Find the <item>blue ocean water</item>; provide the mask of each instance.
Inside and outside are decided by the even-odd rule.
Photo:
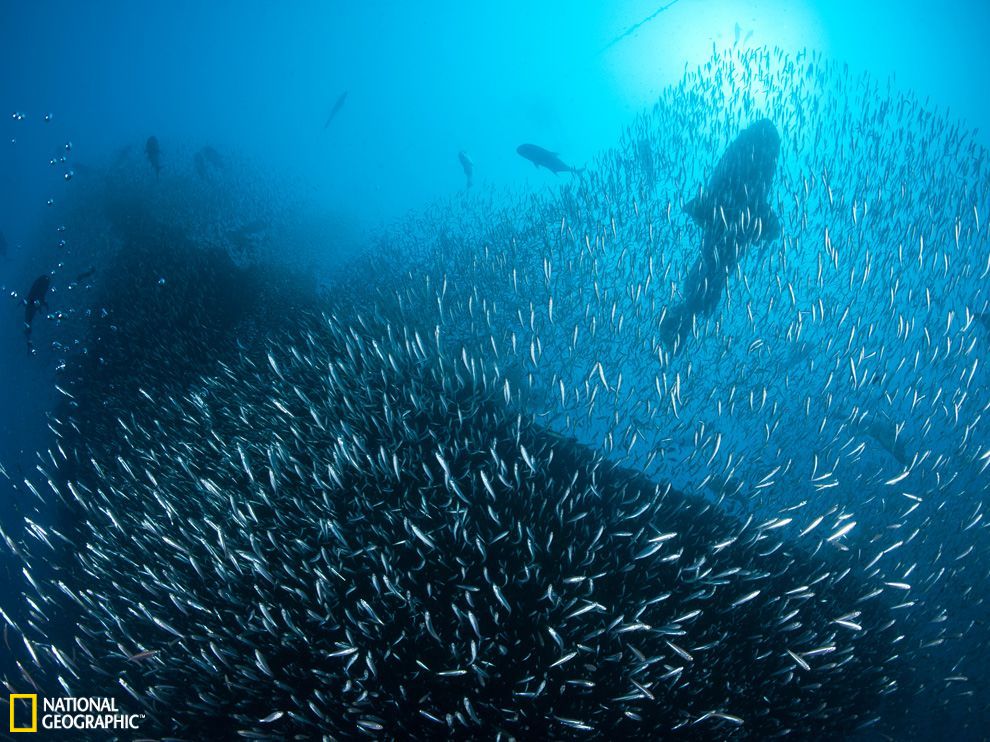
[[[25,540],[25,516],[47,528],[85,531],[80,522],[63,523],[45,481],[75,478],[68,435],[77,414],[86,444],[111,446],[113,421],[142,422],[124,389],[195,399],[210,386],[198,379],[246,348],[259,348],[314,310],[363,318],[395,303],[439,333],[427,337],[444,357],[471,356],[509,386],[506,396],[556,434],[574,437],[601,454],[821,554],[839,553],[894,595],[914,684],[911,694],[877,706],[878,733],[896,737],[986,739],[987,580],[986,372],[990,114],[986,3],[676,1],[663,3],[368,4],[365,8],[322,3],[4,3],[0,9],[0,227],[6,247],[0,265],[6,321],[0,323],[0,466],[0,523],[15,545]],[[780,223],[780,238],[755,243],[731,266],[715,309],[692,316],[675,349],[660,329],[687,292],[705,229],[683,213],[739,133],[762,117],[772,120],[781,139],[769,202]],[[6,557],[4,609],[21,629],[30,613],[19,559]],[[552,173],[516,153],[522,143],[538,143],[582,174]],[[51,274],[51,288],[26,337],[24,298],[42,274]],[[4,662],[4,678],[19,678],[19,646]],[[52,623],[50,641],[72,643],[73,631]]]

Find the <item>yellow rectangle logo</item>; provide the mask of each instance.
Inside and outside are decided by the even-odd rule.
[[[38,711],[38,698],[37,694],[11,694],[9,697],[10,713],[10,720],[9,729],[11,733],[26,732],[37,733]],[[29,699],[31,702],[31,723],[30,727],[19,727],[15,725],[15,701],[19,699]]]

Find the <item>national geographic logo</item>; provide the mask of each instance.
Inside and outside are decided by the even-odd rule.
[[[12,733],[29,732],[37,732],[38,712],[38,698],[37,694],[11,694],[9,697],[9,730]],[[21,721],[21,726],[17,722],[17,709],[19,705],[22,706],[29,706],[30,710],[30,725],[24,725],[25,721]],[[21,700],[21,704],[16,703]]]
[[[41,698],[40,729],[51,731],[118,730],[137,730],[145,714],[126,714],[119,712],[114,698],[98,697]],[[37,694],[10,694],[9,699],[9,733],[35,733],[39,731],[39,698]]]

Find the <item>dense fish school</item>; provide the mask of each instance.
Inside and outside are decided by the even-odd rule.
[[[985,420],[990,383],[979,355],[988,342],[988,156],[969,133],[895,89],[815,57],[759,51],[719,55],[663,95],[594,166],[550,196],[507,198],[477,189],[396,229],[339,280],[326,314],[222,360],[195,382],[106,393],[105,414],[117,421],[96,436],[68,413],[52,422],[59,442],[20,488],[40,511],[54,501],[74,516],[71,539],[26,517],[23,531],[2,535],[28,581],[22,606],[0,616],[19,671],[6,679],[10,691],[119,695],[122,705],[148,714],[143,734],[216,739],[235,728],[244,738],[696,738],[845,737],[865,728],[907,739],[931,734],[902,709],[921,704],[933,719],[985,714],[987,527],[982,511],[990,459]],[[769,206],[780,221],[779,239],[746,245],[733,262],[718,309],[695,315],[673,348],[660,331],[699,252],[701,233],[684,211],[738,132],[765,117],[780,131],[780,153]],[[78,621],[69,642],[52,643],[49,626],[61,614]]]

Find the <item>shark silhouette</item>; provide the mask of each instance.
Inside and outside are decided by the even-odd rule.
[[[25,312],[24,330],[27,343],[28,350],[33,353],[33,345],[31,339],[32,326],[36,313],[42,307],[49,308],[46,299],[46,295],[50,287],[50,278],[48,274],[43,274],[35,280],[30,288],[27,296],[24,300]]]
[[[780,222],[768,203],[780,147],[780,137],[773,123],[763,118],[742,131],[728,147],[717,164],[706,186],[700,188],[697,196],[684,205],[684,210],[703,231],[701,251],[686,279],[683,288],[683,302],[668,312],[661,324],[661,336],[668,345],[681,344],[697,315],[711,315],[721,300],[729,275],[750,244],[775,240],[780,234]]]
[[[552,152],[540,146],[526,143],[517,147],[517,153],[524,158],[532,162],[537,169],[542,166],[554,173],[556,175],[561,172],[569,172],[573,174],[581,174],[586,168],[574,168],[564,163],[560,158],[556,152]]]

